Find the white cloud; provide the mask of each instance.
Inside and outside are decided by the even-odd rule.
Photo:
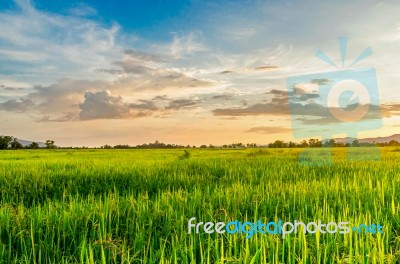
[[[120,56],[121,47],[114,42],[119,30],[119,26],[115,24],[107,27],[88,19],[72,16],[65,16],[38,10],[28,1],[19,0],[15,2],[20,9],[0,11],[0,27],[3,31],[0,35],[0,49],[1,57],[0,62],[6,58],[12,64],[17,64],[18,68],[10,68],[11,74],[20,81],[25,81],[45,83],[50,83],[59,78],[70,76],[77,78],[105,78],[93,70],[108,66],[110,62]]]

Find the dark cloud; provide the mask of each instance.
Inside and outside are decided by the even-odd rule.
[[[76,120],[79,112],[79,104],[82,100],[84,92],[94,88],[103,89],[109,86],[108,82],[98,81],[76,80],[66,79],[62,79],[48,86],[34,86],[30,93],[18,99],[9,100],[0,104],[0,109],[13,112],[27,112],[40,117],[35,120],[42,121],[71,121]]]
[[[104,81],[75,80],[69,79],[62,79],[48,86],[36,86],[32,88],[30,93],[19,98],[0,103],[0,110],[16,112],[28,112],[40,117],[36,120],[45,121],[66,121],[77,120],[76,115],[81,120],[85,120],[97,118],[128,118],[149,115],[151,111],[156,111],[163,108],[170,109],[178,109],[189,106],[194,102],[184,101],[171,101],[167,96],[161,96],[151,101],[166,101],[162,106],[156,106],[154,102],[142,100],[130,105],[124,104],[112,95],[99,94],[95,91],[110,91],[118,94],[129,95],[137,91],[142,91],[148,89],[174,89],[200,87],[207,87],[215,84],[212,82],[191,77],[177,70],[160,68],[156,65],[142,66],[144,60],[152,62],[154,58],[148,55],[139,54],[128,52],[130,57],[135,56],[143,61],[130,60],[119,62],[123,69],[119,70],[113,69],[109,70],[103,69],[99,71],[118,73],[122,72],[126,74],[112,82]],[[2,89],[8,88],[3,85]],[[98,114],[94,113],[99,110]],[[74,113],[74,115],[70,114],[65,113]],[[89,109],[93,106],[93,110]],[[104,107],[102,110],[100,106]]]
[[[342,121],[337,120],[332,114],[330,110],[336,110],[334,109],[330,109],[313,99],[318,99],[319,95],[315,93],[307,93],[302,90],[301,89],[299,94],[286,92],[281,90],[272,90],[266,93],[273,96],[267,103],[259,103],[248,106],[225,108],[218,108],[213,110],[213,114],[217,116],[255,116],[259,115],[282,116],[292,115],[292,117],[303,122],[305,124],[320,124],[320,125],[337,123]],[[365,105],[364,103],[363,107],[368,107],[368,113],[362,118],[365,120],[369,120],[378,119],[382,117],[389,117],[395,115],[400,115],[400,104],[383,104],[379,106],[375,105]],[[355,113],[351,111],[357,107],[357,104],[351,104],[341,110],[348,111],[347,115],[349,118]],[[289,105],[289,97],[291,102]]]
[[[330,83],[331,81],[331,80],[324,78],[320,79],[313,79],[311,82],[311,83],[321,85],[326,85]]]
[[[287,96],[287,92],[283,90],[272,89],[271,91],[267,92],[267,94],[270,94],[278,96],[286,97]]]
[[[4,90],[11,91],[24,90],[27,88],[17,87],[13,87],[2,85],[0,85],[0,88]]]
[[[65,113],[65,115],[58,117],[53,117],[46,115],[36,121],[40,122],[60,122],[75,121],[79,120],[79,115],[75,112],[68,112],[70,113]]]
[[[153,114],[168,110],[178,110],[195,106],[202,101],[195,99],[174,99],[176,100],[169,99],[164,96],[155,98],[151,100],[139,100],[134,103],[126,103],[121,96],[112,95],[110,91],[106,90],[104,91],[90,92],[86,92],[84,96],[84,102],[78,106],[81,110],[79,116],[79,120],[108,119],[125,119],[153,115]],[[164,101],[168,101],[168,105],[166,107],[162,108],[155,103],[158,99],[162,99]]]
[[[163,95],[161,96],[157,96],[152,99],[154,100],[165,101],[169,101],[170,100],[167,95]]]
[[[230,70],[226,70],[219,73],[222,74],[228,74],[235,73],[235,72]]]
[[[179,100],[174,100],[170,101],[169,105],[165,108],[168,110],[178,110],[182,108],[185,108],[190,107],[196,105],[200,102],[199,100],[185,99],[177,99]]]
[[[121,118],[126,117],[130,110],[129,105],[123,102],[122,96],[112,96],[109,91],[102,91],[100,92],[86,92],[84,96],[85,99],[83,103],[79,106],[81,110],[79,117],[80,117],[80,120],[103,119],[117,118]]]
[[[309,108],[308,106],[304,106],[304,108],[307,107],[307,115],[303,113],[303,116],[297,119],[308,125],[325,125],[337,123],[342,123],[338,120],[330,113],[328,108],[318,105],[320,106],[313,108]],[[363,118],[363,120],[369,120],[378,119],[382,118],[381,110],[385,107],[384,105],[380,106],[372,105],[363,105],[369,107],[369,110]],[[348,113],[347,117],[351,117],[352,113],[351,110],[355,109],[355,105],[350,105],[342,109],[349,112]],[[294,113],[296,110],[294,108]]]
[[[398,103],[393,103],[391,104],[384,104],[380,106],[381,110],[382,116],[387,117],[389,117],[395,115],[400,115],[400,104]]]
[[[63,79],[49,86],[38,86],[34,87],[34,92],[31,93],[26,97],[32,100],[35,104],[32,110],[44,116],[50,116],[54,119],[58,120],[63,118],[66,113],[75,112],[76,114],[79,110],[79,105],[86,91],[99,90],[107,89],[109,87],[109,83],[102,81],[74,80],[68,79]]]
[[[94,81],[63,79],[51,85],[47,86],[37,86],[33,87],[32,92],[18,99],[13,99],[0,103],[0,110],[20,113],[23,112],[28,112],[36,118],[36,121],[47,122],[56,122],[97,119],[113,119],[130,118],[153,115],[157,112],[177,110],[194,106],[201,102],[197,99],[171,99],[165,95],[156,96],[150,100],[138,100],[134,102],[125,102],[122,96],[115,96],[111,92],[117,92],[120,84],[111,83],[103,81]],[[176,76],[167,76],[172,82],[176,81]]]
[[[167,68],[162,64],[158,62],[155,62],[150,58],[143,56],[134,57],[134,59],[130,58],[130,57],[124,60],[115,62],[113,64],[121,67],[124,73],[129,75],[123,79],[119,80],[119,83],[124,84],[129,84],[130,88],[141,90],[148,89],[159,90],[171,88],[176,89],[200,87],[209,87],[215,85],[215,82],[198,79],[176,69]]]
[[[115,96],[111,95],[110,91],[106,90],[105,91],[93,92],[86,92],[84,96],[85,99],[83,103],[79,105],[81,111],[79,115],[80,120],[107,119],[118,119],[139,117],[144,116],[148,116],[152,114],[151,110],[155,110],[156,108],[148,102],[143,102],[140,104],[127,104],[121,96]]]
[[[295,87],[293,92],[286,92],[288,91],[274,89],[266,93],[272,95],[273,95],[272,101],[275,102],[284,103],[282,102],[287,102],[289,97],[296,100],[297,101],[302,102],[310,100],[319,98],[319,94],[314,92],[310,93],[299,87]]]
[[[289,115],[290,112],[295,116],[301,116],[304,123],[311,124],[316,124],[320,123],[323,124],[339,122],[338,120],[333,117],[328,108],[320,104],[314,102],[304,103],[298,103],[284,104],[274,101],[267,103],[261,103],[246,107],[217,109],[213,110],[214,115],[221,116],[238,116],[261,115],[269,115],[278,116]],[[363,118],[368,119],[376,119],[381,116],[380,107],[375,105],[369,105],[369,109],[368,114]],[[350,105],[342,110],[348,111],[350,115],[354,106]],[[383,105],[383,110],[387,113],[393,114],[394,112],[387,109],[387,107]],[[399,109],[400,105],[396,108]]]
[[[286,133],[291,131],[291,129],[290,128],[282,127],[267,127],[263,126],[261,127],[254,127],[246,131],[247,132],[251,132],[265,134],[283,133]]]
[[[150,54],[143,52],[136,51],[129,49],[125,50],[124,49],[124,54],[128,55],[131,59],[133,59],[144,62],[161,62],[165,61],[161,58],[161,56]]]
[[[120,74],[124,73],[124,71],[120,69],[98,69],[94,70],[97,72],[108,73],[114,75]]]
[[[154,111],[159,110],[159,107],[156,106],[154,102],[155,101],[147,100],[139,100],[139,102],[137,103],[133,103],[129,105],[131,109],[136,109],[149,110]]]
[[[218,99],[229,100],[233,98],[233,95],[231,94],[219,94],[212,96],[212,99]]]
[[[28,111],[29,110],[34,106],[34,104],[32,100],[28,98],[22,98],[17,100],[13,99],[14,100],[9,100],[0,104],[0,110],[10,111],[15,112],[19,112],[19,113]]]
[[[260,66],[252,68],[244,68],[225,70],[220,72],[220,74],[232,74],[236,73],[240,74],[245,73],[250,73],[264,71],[268,71],[281,69],[277,66],[265,65],[267,66]]]
[[[280,68],[276,66],[258,66],[260,67],[256,67],[253,69],[257,71],[261,71],[276,70]]]
[[[152,68],[145,66],[140,63],[139,63],[136,61],[117,61],[119,62],[115,62],[112,64],[119,66],[124,70],[121,71],[125,73],[136,74],[152,74],[150,73],[154,70]]]
[[[259,103],[254,105],[246,107],[228,108],[222,108],[214,109],[213,111],[214,115],[219,116],[238,116],[261,115],[287,115],[289,114],[289,110],[287,105],[283,105],[271,103]]]

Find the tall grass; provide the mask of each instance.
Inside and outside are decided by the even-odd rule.
[[[9,151],[0,152],[0,262],[5,263],[259,263],[395,263],[400,257],[400,218],[399,214],[400,194],[400,153],[384,147],[381,162],[357,162],[347,161],[343,149],[335,149],[334,166],[309,167],[300,165],[297,158],[299,150],[293,149],[260,151],[256,150],[191,150],[190,155],[178,150],[78,150]],[[284,240],[278,235],[255,235],[247,240],[243,234],[187,234],[187,222],[192,216],[201,221],[262,220],[266,222],[280,219],[288,221],[349,221],[353,224],[367,223],[379,223],[384,225],[384,234],[295,234],[287,235]]]

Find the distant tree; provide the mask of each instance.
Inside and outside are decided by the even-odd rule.
[[[322,142],[320,140],[316,139],[311,139],[308,141],[309,147],[320,147],[322,146]]]
[[[329,139],[331,140],[326,140],[323,144],[324,147],[334,147],[335,145],[335,140],[333,139]]]
[[[235,148],[245,148],[245,145],[242,143],[238,143],[234,144],[235,146]]]
[[[13,137],[9,136],[0,136],[0,149],[8,149],[13,139]]]
[[[307,141],[305,140],[303,140],[299,145],[299,147],[305,148],[309,146]]]
[[[360,142],[358,140],[354,140],[351,144],[352,147],[359,147],[360,146]]]
[[[13,139],[10,144],[11,148],[14,149],[22,149],[23,147],[23,145],[16,139],[18,138],[13,138]]]
[[[52,149],[56,148],[56,146],[54,140],[46,140],[45,144],[47,149]]]
[[[200,148],[207,148],[207,145],[201,145]]]
[[[114,149],[128,149],[132,147],[129,145],[116,145],[115,144]]]
[[[287,147],[287,143],[283,142],[285,141],[279,140],[277,140],[273,143],[269,143],[268,146],[270,148],[283,148]]]
[[[39,149],[39,144],[35,142],[33,142],[27,146],[28,148],[33,149]]]

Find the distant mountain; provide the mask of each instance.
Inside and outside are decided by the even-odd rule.
[[[384,137],[378,137],[368,138],[356,139],[361,143],[382,143],[389,142],[392,140],[394,140],[400,142],[400,134],[395,134],[390,136]],[[340,143],[354,142],[353,141],[357,138],[353,138],[348,137],[344,138],[334,138],[335,142]],[[327,141],[328,140],[323,140],[323,142]]]
[[[363,143],[371,143],[373,142],[378,143],[391,142],[389,141],[394,140],[400,142],[400,134],[396,134],[389,136],[385,137],[381,137],[369,138],[360,139],[359,141]]]
[[[18,139],[16,140],[24,146],[24,147],[30,145],[33,141],[24,140],[20,139]],[[46,147],[46,144],[42,142],[35,142],[39,144],[39,147]]]

